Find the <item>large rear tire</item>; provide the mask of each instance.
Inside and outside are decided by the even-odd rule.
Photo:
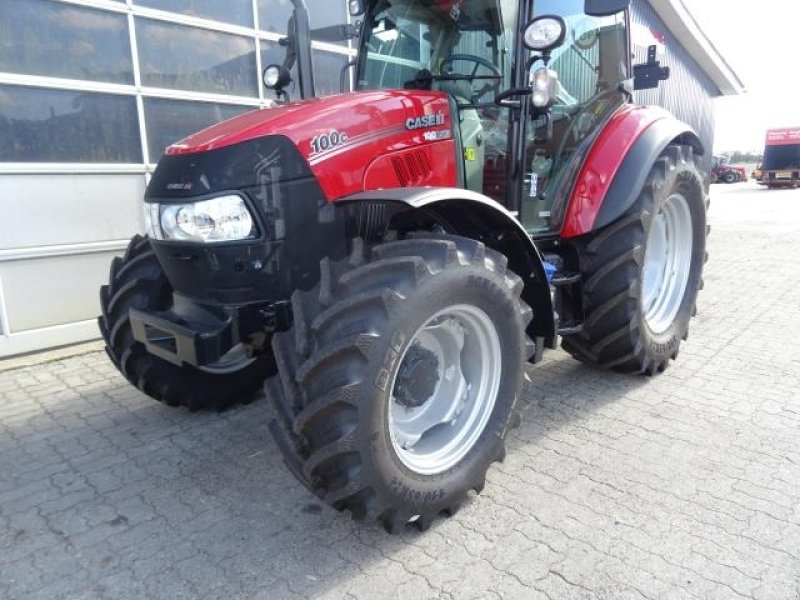
[[[227,364],[224,369],[204,371],[187,366],[179,367],[148,353],[144,346],[134,340],[128,312],[132,308],[147,311],[163,311],[171,307],[173,291],[147,239],[137,235],[130,242],[123,257],[115,257],[111,266],[109,284],[101,287],[100,296],[102,313],[98,320],[108,356],[128,381],[152,398],[171,406],[187,406],[190,410],[209,409],[222,410],[236,403],[251,403],[266,377],[275,373],[274,362],[270,355],[242,359],[239,369],[237,363]]]
[[[472,240],[444,235],[422,234],[368,248],[357,239],[350,259],[339,262],[322,261],[322,280],[315,290],[293,295],[294,327],[290,331],[276,335],[272,341],[280,376],[267,381],[267,394],[275,402],[277,417],[271,428],[291,470],[312,491],[337,510],[349,510],[356,519],[378,520],[391,533],[412,522],[424,531],[440,513],[452,514],[470,490],[481,492],[489,464],[504,457],[504,440],[514,409],[530,345],[525,332],[532,317],[531,309],[520,300],[522,281],[507,269],[507,258]]]
[[[670,360],[677,358],[680,342],[688,337],[690,319],[694,316],[697,296],[702,286],[702,272],[706,259],[706,214],[708,203],[702,176],[691,146],[670,145],[655,163],[637,200],[622,218],[599,231],[585,236],[576,242],[582,271],[586,320],[583,331],[563,338],[562,347],[579,361],[602,368],[653,375],[665,370]]]

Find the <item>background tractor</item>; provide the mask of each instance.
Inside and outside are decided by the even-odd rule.
[[[720,182],[728,184],[741,182],[747,180],[747,175],[745,167],[731,165],[727,156],[713,156],[712,161],[712,168],[710,174],[711,183],[716,183]]]
[[[439,513],[453,513],[470,490],[481,492],[490,463],[502,459],[527,363],[539,363],[546,348],[561,346],[579,361],[600,368],[655,376],[676,358],[694,312],[705,259],[707,174],[697,165],[704,148],[693,130],[660,108],[634,105],[633,87],[654,87],[670,73],[655,61],[631,66],[628,0],[374,0],[349,4],[360,25],[325,30],[314,35],[358,37],[354,92],[315,99],[308,16],[302,0],[295,0],[286,38],[286,63],[265,68],[265,84],[276,92],[280,106],[246,114],[186,138],[168,149],[151,178],[144,201],[148,237],[134,237],[125,256],[114,261],[109,284],[103,287],[100,324],[110,357],[129,381],[157,400],[194,409],[248,402],[264,382],[277,416],[271,426],[289,468],[306,486],[331,506],[395,529],[412,522],[424,530]],[[287,91],[293,79],[302,99],[290,102]]]

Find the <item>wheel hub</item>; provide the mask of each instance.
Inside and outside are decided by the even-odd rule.
[[[443,472],[459,462],[479,439],[491,416],[499,387],[501,370],[501,348],[498,334],[490,318],[479,308],[469,305],[457,305],[438,313],[416,332],[405,352],[392,385],[392,396],[388,413],[389,430],[393,447],[399,459],[410,469],[421,474],[433,474]]]
[[[418,344],[410,348],[400,367],[395,386],[395,399],[397,403],[408,408],[419,408],[429,400],[433,395],[440,379],[439,368],[439,361],[435,353]]]
[[[683,302],[691,270],[693,247],[693,235],[692,218],[688,203],[683,195],[676,193],[669,197],[654,218],[650,228],[645,254],[644,266],[642,276],[642,307],[647,324],[654,333],[659,334],[669,329],[676,317]]]

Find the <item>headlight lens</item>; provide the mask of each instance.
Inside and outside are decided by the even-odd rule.
[[[531,80],[532,90],[532,102],[535,107],[540,108],[546,108],[550,106],[555,98],[555,93],[558,77],[556,72],[546,67],[543,67],[536,70],[533,75]]]
[[[263,82],[266,88],[273,90],[286,88],[291,82],[291,74],[285,66],[274,64],[266,67],[263,73]]]
[[[539,17],[532,21],[527,27],[524,32],[523,41],[527,48],[536,51],[549,51],[563,44],[566,36],[566,24],[562,17],[548,15]]]
[[[230,195],[199,202],[182,204],[145,204],[145,222],[150,236],[158,240],[185,241],[208,243],[254,239],[257,234],[255,224],[243,198],[237,195]]]

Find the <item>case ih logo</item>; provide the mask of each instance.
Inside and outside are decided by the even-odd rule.
[[[406,128],[409,130],[416,130],[429,128],[444,125],[445,121],[445,117],[444,113],[438,113],[436,114],[409,118],[406,122]]]

